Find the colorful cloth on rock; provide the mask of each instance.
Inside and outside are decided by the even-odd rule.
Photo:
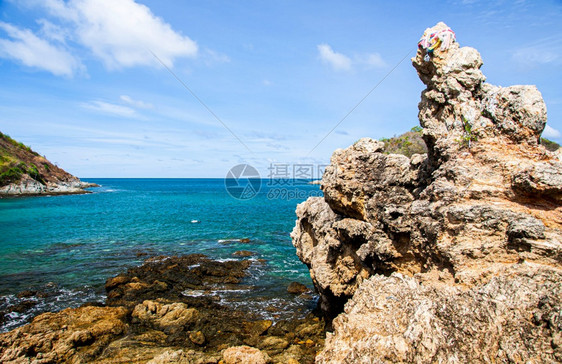
[[[455,33],[449,28],[433,32],[425,32],[422,37],[418,43],[418,46],[427,51],[426,57],[424,57],[427,62],[429,60],[429,56],[434,50],[438,48],[443,51],[448,49],[451,45],[456,40]]]

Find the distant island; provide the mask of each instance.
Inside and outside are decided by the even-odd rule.
[[[89,187],[97,187],[98,185],[93,183],[83,182],[78,178],[65,171],[52,163],[24,144],[15,140],[7,135],[0,132],[0,196],[39,195],[78,194],[89,193],[85,189]]]

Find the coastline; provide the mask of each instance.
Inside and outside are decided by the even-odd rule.
[[[85,189],[89,188],[102,187],[95,183],[76,181],[43,184],[33,179],[28,180],[25,180],[0,187],[0,198],[13,197],[15,198],[20,197],[41,196],[52,195],[64,195],[87,194],[92,192]]]
[[[68,308],[56,313],[48,312],[35,317],[31,323],[0,335],[0,362],[28,359],[49,360],[54,362],[83,361],[144,363],[172,355],[188,362],[218,363],[221,359],[233,353],[256,356],[281,363],[312,363],[316,354],[323,346],[326,325],[323,319],[311,312],[304,316],[296,315],[291,318],[269,319],[231,304],[232,294],[242,290],[252,290],[243,282],[252,265],[264,264],[254,259],[212,260],[201,254],[183,256],[158,256],[146,259],[141,266],[129,268],[126,272],[108,279],[105,285],[107,299],[105,303],[86,303],[77,308]],[[269,302],[253,298],[275,317],[274,299]]]

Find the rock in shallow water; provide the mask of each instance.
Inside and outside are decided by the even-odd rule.
[[[179,257],[157,257],[149,258],[143,266],[131,268],[125,273],[110,279],[106,283],[108,298],[107,302],[109,306],[123,305],[132,307],[146,300],[163,299],[175,300],[186,290],[204,292],[219,289],[234,289],[246,274],[246,269],[252,264],[250,260],[215,261],[200,254]],[[205,299],[203,296],[198,302]],[[208,296],[207,301],[212,301]]]
[[[310,291],[307,286],[303,284],[298,282],[291,282],[287,288],[287,292],[291,294],[302,294]]]

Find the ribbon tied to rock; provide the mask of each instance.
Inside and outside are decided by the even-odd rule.
[[[417,46],[427,51],[427,52],[424,58],[425,61],[429,61],[430,57],[434,50],[438,48],[442,51],[447,50],[456,39],[454,31],[449,28],[440,30],[432,32],[425,31]]]

